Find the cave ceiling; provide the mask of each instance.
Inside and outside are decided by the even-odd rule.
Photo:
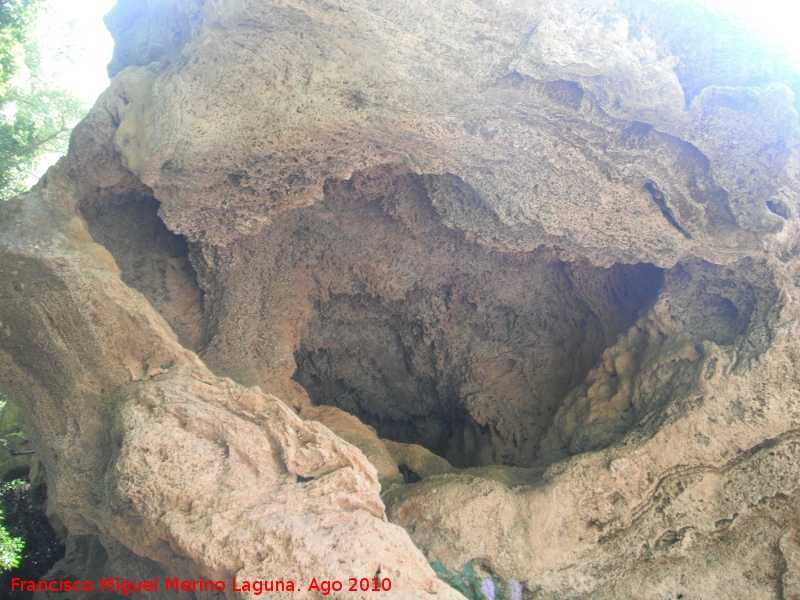
[[[800,595],[800,380],[800,203],[797,76],[764,40],[702,7],[674,2],[465,0],[379,2],[370,0],[120,0],[105,20],[116,41],[109,87],[73,133],[69,153],[30,191],[0,208],[0,385],[19,406],[37,451],[33,477],[47,489],[47,513],[73,550],[52,572],[74,576],[338,579],[378,574],[392,580],[397,598],[458,598],[427,565],[438,557],[452,569],[472,561],[487,574],[522,581],[527,598],[788,598]],[[78,556],[87,543],[96,551],[94,562]]]

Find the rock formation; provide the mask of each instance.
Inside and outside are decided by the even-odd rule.
[[[800,257],[799,79],[765,42],[738,24],[690,4],[617,0],[457,0],[376,2],[372,0],[121,0],[106,20],[116,40],[109,87],[73,134],[70,151],[33,190],[0,208],[0,383],[21,410],[37,453],[34,480],[46,488],[48,515],[68,541],[68,554],[52,573],[72,577],[294,579],[309,599],[308,581],[357,577],[391,579],[393,598],[457,598],[425,563],[438,557],[455,569],[471,560],[487,573],[522,581],[527,598],[800,598]]]

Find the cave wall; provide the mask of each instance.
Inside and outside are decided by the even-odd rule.
[[[464,232],[447,227],[431,203],[427,188],[436,185],[436,177],[423,178],[397,167],[376,169],[326,186],[323,201],[278,216],[257,235],[231,243],[199,267],[212,294],[206,295],[209,318],[216,326],[209,345],[201,354],[206,362],[219,371],[262,386],[287,373],[305,388],[314,404],[336,405],[376,428],[382,438],[423,445],[459,467],[493,464],[529,466],[536,460],[539,442],[566,392],[582,381],[607,346],[628,329],[657,294],[662,272],[651,265],[616,265],[610,268],[594,267],[586,261],[565,263],[549,252],[503,252],[482,246]]]
[[[114,197],[114,202],[97,204],[86,202],[81,209],[81,214],[86,221],[90,234],[95,241],[105,247],[114,257],[124,283],[142,293],[153,307],[165,318],[183,346],[196,351],[202,347],[205,328],[203,321],[203,297],[189,259],[189,248],[185,240],[167,229],[157,214],[159,203],[143,189]]]
[[[21,409],[39,458],[50,518],[72,541],[60,572],[252,578],[266,571],[303,579],[379,573],[392,577],[397,597],[456,597],[425,564],[436,558],[457,569],[469,560],[502,577],[518,577],[530,598],[636,597],[785,598],[798,596],[797,479],[800,248],[797,77],[763,41],[701,8],[666,2],[400,1],[122,0],[106,20],[117,42],[110,86],[73,134],[69,154],[30,192],[0,207],[0,383]]]

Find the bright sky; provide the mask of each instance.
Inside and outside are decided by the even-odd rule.
[[[114,6],[116,0],[49,0],[50,7],[41,17],[35,34],[41,45],[45,72],[53,75],[59,84],[92,106],[98,95],[108,86],[109,82],[105,67],[112,57],[113,41],[102,21],[102,16]]]
[[[102,21],[102,16],[114,6],[117,0],[49,0],[47,9],[42,12],[34,34],[39,43],[45,76],[53,78],[57,86],[70,91],[89,106],[93,105],[100,93],[108,87],[109,81],[105,67],[112,57],[113,41]],[[40,160],[39,164],[27,180],[27,185],[33,185],[58,158],[59,154],[46,154]]]
[[[746,24],[764,35],[775,44],[783,48],[789,55],[796,69],[800,70],[800,37],[797,30],[800,25],[800,2],[796,0],[701,0],[707,5],[719,11],[728,11],[742,18]]]

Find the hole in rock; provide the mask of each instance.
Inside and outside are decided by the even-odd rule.
[[[65,550],[64,543],[54,530],[43,509],[46,503],[47,490],[46,485],[32,486],[27,477],[0,483],[0,508],[3,513],[3,526],[11,538],[21,538],[25,544],[19,553],[20,561],[17,566],[0,573],[0,585],[4,591],[3,597],[11,599],[28,599],[34,597],[33,593],[22,591],[10,591],[13,578],[36,581],[43,577],[64,554]],[[5,549],[9,557],[13,555],[12,551]]]
[[[400,471],[405,483],[416,483],[421,481],[420,475],[405,465],[402,465],[398,467]]]
[[[656,294],[662,277],[659,270],[649,265],[618,265],[609,269],[545,260],[541,257],[487,255],[486,260],[495,263],[489,271],[471,274],[467,263],[452,281],[433,289],[417,289],[402,300],[386,303],[368,295],[339,295],[315,306],[319,319],[310,324],[295,356],[297,367],[295,377],[316,404],[336,405],[375,428],[380,436],[394,441],[420,444],[459,467],[491,464],[530,465],[541,441],[565,393],[581,381],[606,348],[631,325]]]
[[[4,481],[11,481],[19,479],[24,479],[29,477],[30,471],[30,466],[20,466],[9,470],[5,475]]]
[[[154,197],[131,192],[104,203],[84,204],[81,209],[94,241],[104,246],[113,256],[125,283],[143,294],[155,309],[164,317],[185,347],[196,351],[202,346],[204,333],[203,298],[194,270],[189,260],[189,245],[183,237],[170,231],[158,215],[159,203]]]
[[[779,200],[775,202],[767,199],[766,204],[769,211],[776,215],[781,217],[784,219],[788,219],[789,215],[787,207],[785,206],[783,202]]]
[[[298,272],[298,261],[313,274],[310,279],[326,287],[310,293],[312,317],[303,324],[293,351],[296,367],[293,378],[305,388],[314,404],[338,406],[375,428],[380,437],[423,446],[459,467],[499,464],[526,466],[534,464],[540,443],[567,391],[581,382],[603,353],[651,304],[663,282],[663,271],[649,264],[593,266],[587,261],[563,262],[548,251],[516,252],[486,248],[462,232],[447,227],[433,208],[419,177],[409,175],[384,187],[390,192],[365,198],[358,181],[327,187],[325,201],[276,219],[264,241],[286,264],[274,273]]]

